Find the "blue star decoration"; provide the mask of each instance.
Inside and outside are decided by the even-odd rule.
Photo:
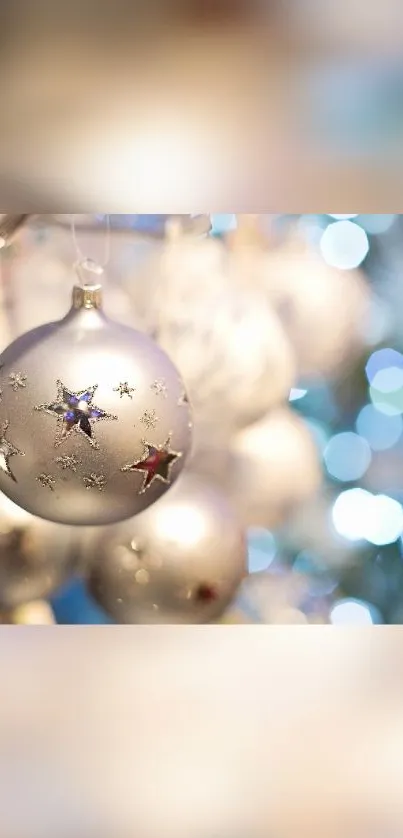
[[[117,417],[107,413],[102,409],[93,404],[93,398],[98,385],[76,392],[69,389],[58,379],[57,384],[57,397],[55,402],[40,405],[35,407],[36,410],[45,412],[57,418],[57,427],[55,443],[55,448],[60,445],[74,432],[84,436],[94,448],[98,449],[99,445],[94,437],[93,426],[96,421],[105,420],[117,420]]]

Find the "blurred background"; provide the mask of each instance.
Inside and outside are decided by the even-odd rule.
[[[398,0],[349,0],[345,2],[254,0],[153,0],[145,4],[118,0],[114,4],[70,1],[67,9],[43,0],[33,5],[27,0],[17,0],[2,7],[0,69],[6,82],[0,89],[0,199],[7,210],[72,211],[94,212],[102,205],[112,212],[137,211],[192,211],[193,206],[231,211],[315,211],[317,207],[343,207],[346,201],[368,213],[400,208],[402,115],[402,10]]]
[[[151,334],[173,359],[187,384],[194,415],[194,447],[186,473],[201,480],[216,495],[189,494],[196,511],[214,509],[217,527],[208,548],[188,538],[193,519],[187,507],[177,525],[177,561],[174,573],[186,579],[187,567],[197,561],[205,600],[217,600],[214,621],[241,623],[363,625],[403,623],[403,335],[401,324],[403,245],[403,218],[400,214],[210,215],[111,215],[110,222],[110,258],[104,278],[106,314]],[[202,610],[184,613],[180,601],[167,613],[164,599],[176,596],[170,557],[163,558],[155,586],[147,587],[149,568],[123,564],[139,524],[89,531],[46,525],[1,498],[0,601],[3,622],[109,623],[114,622],[207,622]],[[74,278],[75,244],[90,258],[102,263],[108,226],[106,215],[75,215],[76,243],[71,234],[71,215],[29,216],[1,250],[1,329],[3,349],[15,336],[67,313]],[[242,531],[248,541],[244,572],[228,551],[228,537]],[[220,590],[228,582],[233,593],[229,604]]]

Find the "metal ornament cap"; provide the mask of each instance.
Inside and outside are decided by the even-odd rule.
[[[70,311],[62,320],[44,325],[24,334],[7,347],[0,358],[0,426],[4,429],[0,441],[0,489],[14,502],[34,515],[59,523],[86,526],[114,523],[130,518],[145,509],[169,489],[183,469],[191,442],[191,415],[183,384],[175,367],[165,353],[147,335],[109,320],[102,308],[102,290],[99,283],[74,286]]]

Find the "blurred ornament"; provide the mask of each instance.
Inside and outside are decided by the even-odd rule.
[[[145,323],[177,365],[188,388],[197,421],[231,429],[243,427],[260,418],[272,407],[286,400],[294,380],[295,364],[292,350],[278,317],[257,288],[247,288],[239,279],[240,265],[221,243],[214,240],[184,242],[183,237],[168,241],[157,264],[153,265],[154,282],[143,281],[149,308],[144,313]]]
[[[183,467],[190,443],[190,413],[183,386],[175,368],[165,354],[147,336],[107,319],[101,309],[101,290],[99,285],[83,285],[74,287],[72,308],[65,318],[24,334],[6,349],[0,359],[1,416],[0,455],[0,487],[11,499],[30,512],[52,521],[77,525],[99,525],[123,520],[143,510],[163,494],[174,481]]]
[[[233,598],[239,585],[246,574],[247,556],[245,539],[233,511],[222,492],[197,477],[185,472],[170,492],[149,510],[131,521],[90,536],[88,544],[90,573],[89,588],[96,600],[118,623],[207,623],[220,617]]]
[[[305,624],[309,621],[303,610],[303,604],[308,592],[308,582],[303,576],[282,568],[274,572],[252,574],[245,580],[239,592],[236,606],[242,613],[251,618],[255,623],[276,624]]]
[[[316,491],[321,483],[321,470],[317,451],[312,437],[303,420],[286,408],[280,408],[236,435],[231,444],[231,463],[226,472],[221,476],[221,480],[237,510],[244,525],[251,526],[276,527],[283,522],[292,511],[294,507]]]
[[[55,619],[51,608],[46,601],[35,601],[20,606],[10,613],[10,621],[12,624],[27,625],[51,625],[55,624]]]
[[[4,611],[9,611],[39,598],[45,597],[64,583],[76,568],[75,546],[73,533],[70,528],[50,524],[34,517],[21,509],[0,493],[0,608]]]
[[[336,579],[338,573],[345,568],[362,561],[362,556],[357,551],[357,545],[343,537],[337,532],[332,517],[334,502],[336,496],[334,490],[330,491],[324,490],[303,502],[296,508],[278,535],[282,545],[288,552],[296,556],[297,565],[307,569],[307,563],[304,558],[309,555],[311,559],[310,564],[316,574],[320,568],[332,572]],[[301,551],[305,551],[301,560]]]
[[[0,249],[8,246],[18,232],[27,222],[31,215],[28,214],[2,214],[0,217]]]
[[[360,272],[339,270],[327,265],[321,256],[298,239],[291,238],[287,243],[264,254],[261,265],[262,283],[283,324],[295,350],[300,374],[306,377],[337,372],[343,364],[351,360],[353,353],[359,351],[365,343],[365,330],[370,318],[370,297],[369,290]]]
[[[167,222],[165,242],[153,251],[140,274],[138,272],[131,283],[131,291],[137,311],[148,331],[157,332],[167,324],[174,326],[190,311],[202,301],[208,299],[211,294],[215,294],[225,281],[225,251],[221,243],[213,238],[195,238],[184,235],[182,224],[177,218]]]

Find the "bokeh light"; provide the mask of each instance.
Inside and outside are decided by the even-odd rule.
[[[368,603],[355,599],[343,599],[335,603],[330,612],[330,623],[336,626],[352,625],[361,626],[376,624],[382,622],[381,616],[378,610],[373,606]]]
[[[275,539],[271,532],[266,529],[265,528],[251,528],[248,532],[248,568],[250,573],[259,573],[268,570],[274,559],[277,551]]]
[[[364,406],[357,417],[356,426],[357,431],[360,436],[366,439],[373,451],[384,451],[390,449],[397,443],[401,436],[403,428],[403,420],[401,414],[392,415],[388,415],[377,410],[374,405],[369,404]]]
[[[392,348],[382,348],[372,353],[367,362],[365,368],[366,375],[369,383],[372,384],[377,373],[391,367],[397,367],[403,370],[403,354]]]
[[[372,235],[379,235],[387,232],[393,225],[397,217],[395,214],[360,214],[357,218],[360,225],[366,232]]]
[[[371,400],[377,409],[381,412],[391,416],[403,413],[403,369],[396,366],[392,366],[379,370],[374,376],[369,391]]]
[[[371,513],[371,503],[372,497],[371,493],[360,488],[354,488],[354,489],[343,491],[337,498],[333,506],[332,515],[333,523],[337,532],[342,536],[350,541],[359,541],[365,539],[364,533],[366,524],[368,517]]]
[[[212,228],[211,231],[213,235],[222,235],[232,231],[237,228],[237,218],[235,214],[210,214]]]
[[[403,530],[403,510],[399,502],[386,495],[374,495],[360,488],[355,488],[341,493],[334,503],[332,513],[333,523],[337,532],[345,538],[351,541],[366,541],[377,546],[382,546],[393,543],[399,539]]]
[[[365,524],[364,533],[365,539],[376,546],[381,546],[394,543],[400,537],[403,530],[403,510],[400,504],[395,500],[385,495],[372,496],[371,512]]]
[[[321,238],[320,247],[323,257],[329,265],[337,268],[346,270],[356,268],[360,265],[368,254],[369,246],[368,238],[366,232],[359,226],[355,223],[348,220],[337,221],[328,225]]]
[[[349,219],[356,218],[358,214],[352,214],[346,213],[348,214],[327,214],[332,218],[333,218],[337,220]]]
[[[354,481],[360,479],[366,472],[371,462],[371,451],[369,443],[366,439],[355,433],[351,432],[346,432],[335,435],[329,442],[324,451],[324,459],[327,470],[330,476],[340,481],[345,482]]]
[[[292,388],[290,392],[289,399],[290,402],[296,401],[302,399],[306,395],[308,391],[306,389]]]

